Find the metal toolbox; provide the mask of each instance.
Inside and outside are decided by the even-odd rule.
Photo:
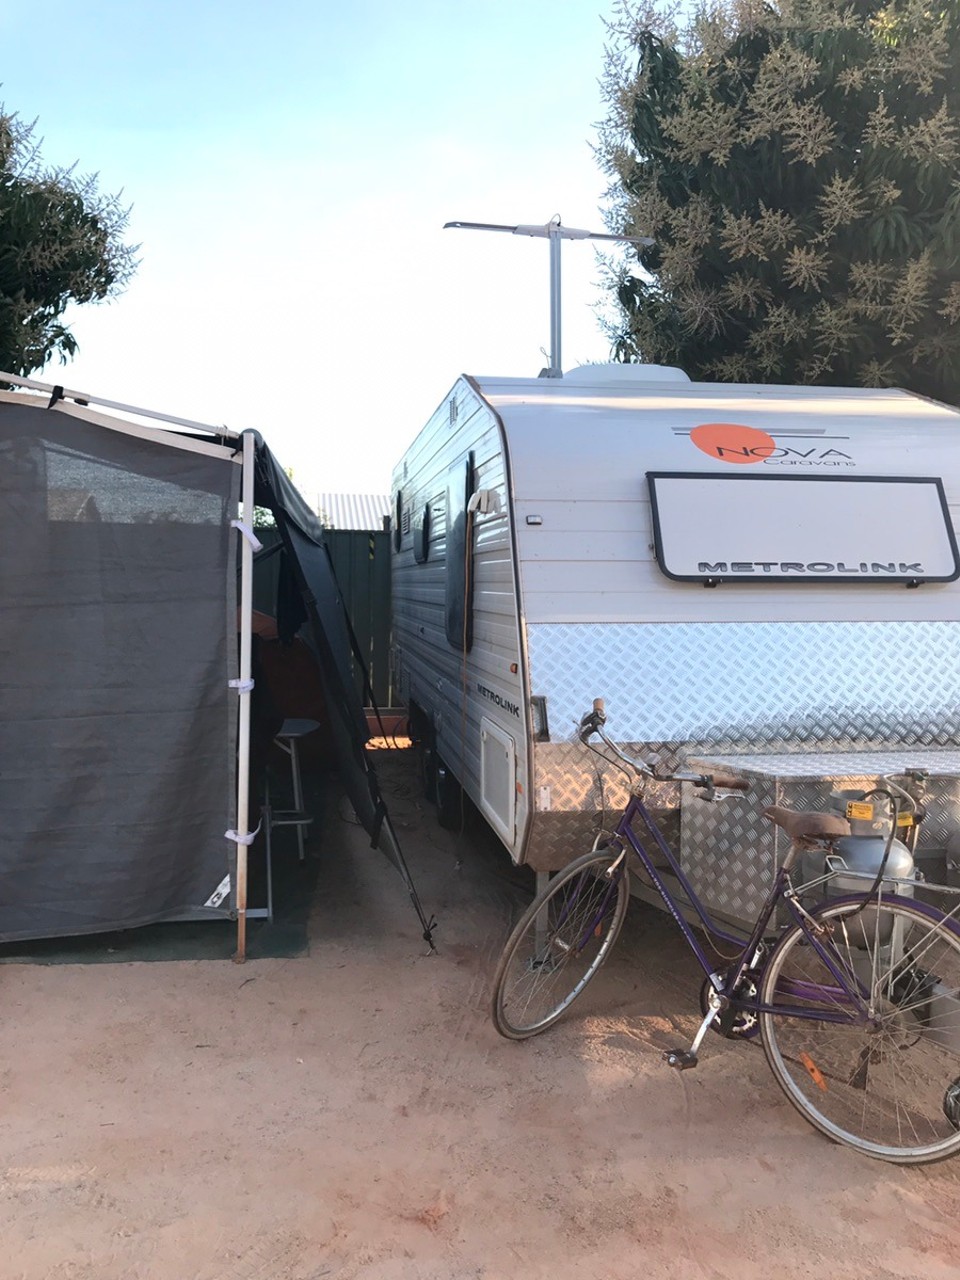
[[[723,755],[697,757],[688,761],[692,769],[721,769],[738,774],[750,782],[750,791],[713,802],[703,799],[691,783],[681,787],[680,863],[697,895],[711,912],[739,924],[752,924],[790,843],[786,834],[763,816],[764,807],[774,805],[800,809],[827,810],[832,792],[841,789],[869,790],[888,775],[901,782],[908,770],[924,773],[923,804],[926,814],[918,833],[917,862],[923,870],[925,853],[946,849],[951,836],[960,831],[960,750],[913,748],[888,751]],[[934,856],[925,860],[936,867],[940,860]]]

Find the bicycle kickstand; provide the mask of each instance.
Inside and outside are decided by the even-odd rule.
[[[705,1016],[689,1049],[673,1049],[664,1051],[663,1056],[668,1065],[680,1071],[698,1066],[698,1050],[707,1031],[720,1013],[720,1009],[711,1009]]]

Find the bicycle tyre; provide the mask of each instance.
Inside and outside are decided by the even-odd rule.
[[[492,1017],[499,1034],[516,1041],[538,1034],[553,1025],[570,1007],[602,965],[619,934],[629,901],[629,874],[623,861],[610,880],[603,877],[616,860],[617,854],[595,851],[578,858],[558,874],[526,910],[510,935],[498,964],[493,986]]]
[[[831,931],[819,941],[840,973],[859,980],[873,1010],[870,1020],[827,1021],[815,1015],[843,1015],[853,1007],[800,926],[789,928],[772,953],[761,981],[760,1003],[807,1010],[809,1018],[759,1012],[761,1040],[772,1073],[794,1107],[824,1135],[869,1157],[899,1164],[924,1164],[946,1158],[960,1150],[960,927],[934,908],[892,896],[861,909],[864,899],[849,899],[826,905],[812,914]]]

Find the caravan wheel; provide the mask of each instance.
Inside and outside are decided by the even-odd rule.
[[[438,761],[434,728],[429,719],[416,704],[411,703],[409,709],[410,735],[416,747],[422,793],[425,799],[432,804],[437,804],[437,769]]]
[[[436,804],[436,797],[437,760],[435,750],[428,742],[421,741],[418,748],[419,768],[423,796],[432,804]]]
[[[464,795],[460,785],[441,758],[435,756],[435,797],[439,825],[448,830],[461,830],[464,818]]]

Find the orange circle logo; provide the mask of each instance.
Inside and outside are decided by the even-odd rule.
[[[696,447],[713,458],[725,462],[737,464],[750,464],[762,462],[778,447],[773,438],[762,430],[735,423],[707,423],[696,426],[690,433],[690,438]]]

